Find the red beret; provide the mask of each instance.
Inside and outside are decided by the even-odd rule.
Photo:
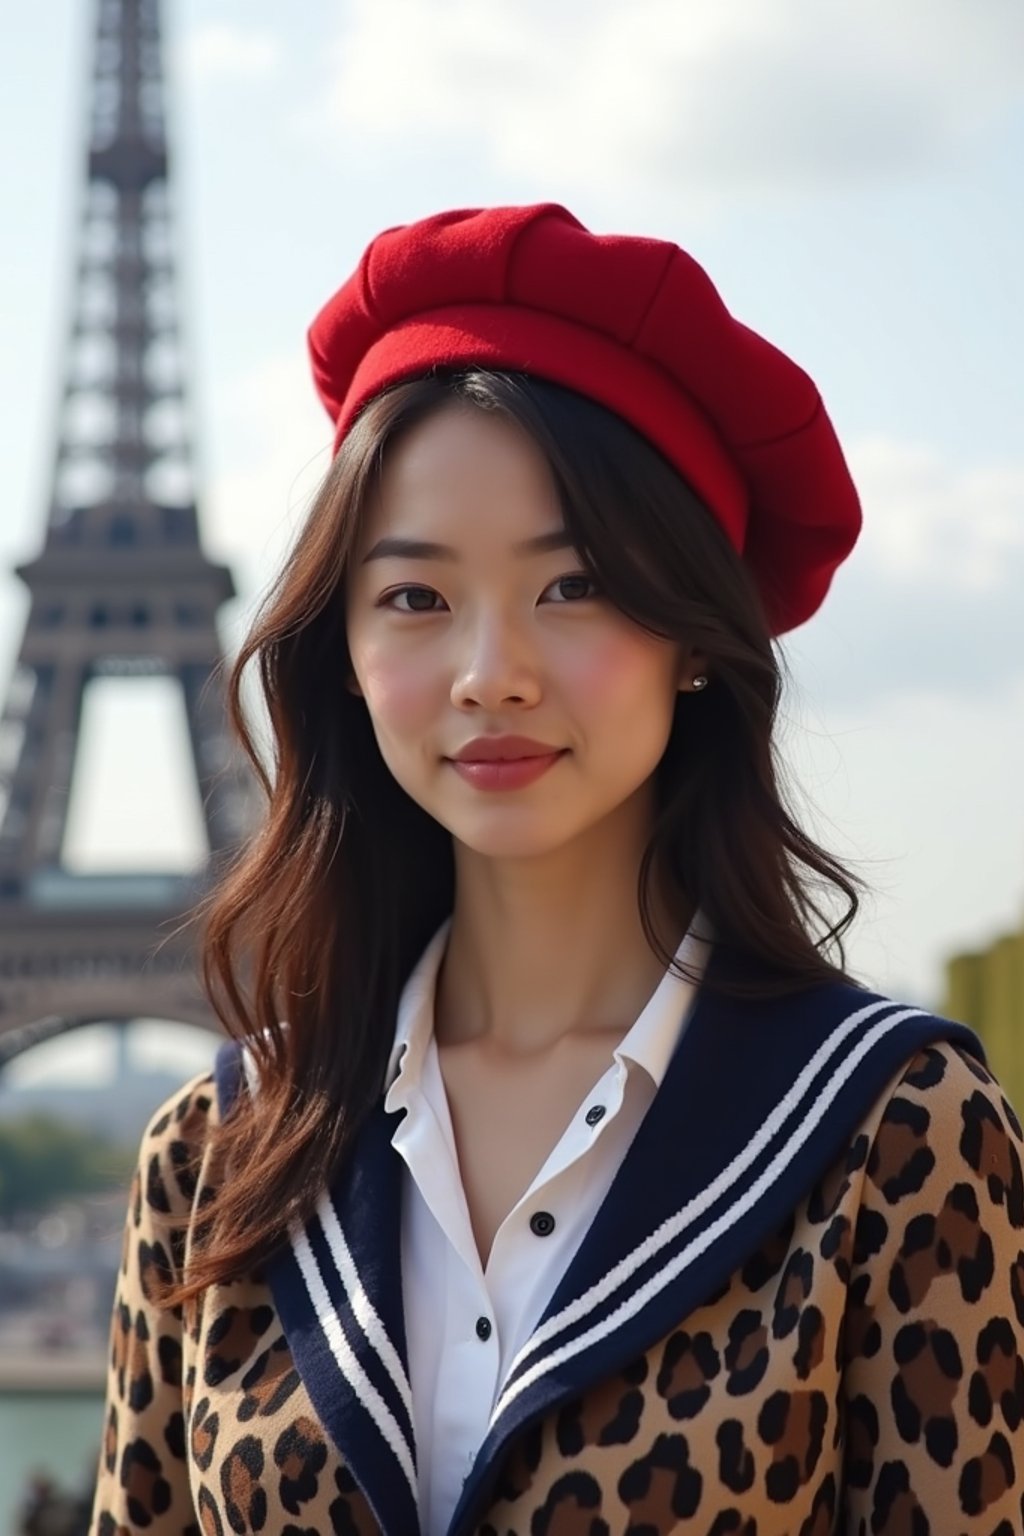
[[[545,204],[446,211],[381,233],[369,244],[356,271],[317,315],[308,333],[316,388],[336,427],[335,452],[360,408],[381,389],[441,365],[524,371],[571,388],[618,413],[662,452],[718,520],[756,579],[774,635],[808,620],[825,598],[834,571],[852,548],[862,523],[858,497],[836,437],[813,380],[785,354],[731,316],[701,265],[675,244],[650,238],[591,234],[564,206]]]

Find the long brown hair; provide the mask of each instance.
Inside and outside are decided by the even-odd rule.
[[[706,654],[711,685],[699,695],[680,695],[669,745],[658,771],[658,818],[642,868],[638,897],[648,940],[670,962],[651,920],[651,874],[656,861],[708,916],[716,938],[716,987],[767,996],[847,979],[841,938],[856,914],[861,882],[805,835],[784,803],[773,735],[783,676],[753,581],[719,526],[665,459],[622,419],[577,393],[523,374],[460,370],[403,382],[369,402],[350,431],[322,484],[292,553],[271,589],[229,673],[230,720],[267,796],[266,820],[201,908],[203,983],[228,1033],[249,1045],[259,1071],[258,1114],[245,1092],[218,1131],[218,1162],[231,1170],[208,1208],[186,1281],[168,1300],[181,1301],[258,1265],[281,1243],[292,1219],[303,1219],[351,1150],[356,1133],[381,1094],[401,987],[427,940],[453,908],[454,870],[450,835],[400,789],[380,757],[364,702],[347,689],[345,577],[386,452],[412,424],[451,404],[505,413],[535,438],[547,457],[576,549],[609,600],[652,633],[687,642]],[[272,730],[273,763],[263,764],[241,702],[243,674],[255,660]]]

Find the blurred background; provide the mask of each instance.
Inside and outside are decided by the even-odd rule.
[[[304,328],[379,230],[448,207],[558,200],[592,228],[676,240],[705,264],[734,313],[789,351],[818,381],[864,497],[866,529],[822,613],[783,645],[791,672],[782,737],[799,815],[873,886],[848,945],[848,967],[872,987],[974,1023],[1018,1108],[1024,1100],[1024,400],[1019,361],[1024,352],[1024,12],[1017,2],[800,0],[490,0],[305,0],[300,16],[264,0],[52,0],[7,18],[0,104],[0,458],[6,483],[0,530],[0,1532],[81,1529],[83,1502],[58,1507],[57,1490],[85,1495],[99,1447],[106,1334],[128,1182],[141,1131],[157,1104],[211,1061],[217,1039],[176,925],[253,816],[254,799],[223,730],[217,684],[329,461],[330,430],[307,377]]]

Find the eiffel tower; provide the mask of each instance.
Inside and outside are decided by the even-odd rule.
[[[16,568],[31,596],[29,613],[0,725],[0,1063],[35,1041],[88,1022],[162,1018],[210,1027],[215,1023],[196,976],[194,929],[181,926],[220,861],[245,834],[251,803],[251,781],[230,744],[224,718],[216,613],[235,592],[229,568],[206,559],[200,545],[175,287],[159,0],[97,0],[91,109],[72,314],[44,541],[39,555]],[[75,873],[62,858],[85,689],[94,677],[169,676],[180,685],[208,847],[208,862],[193,876],[164,871]]]

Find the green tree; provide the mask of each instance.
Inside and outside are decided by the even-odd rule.
[[[130,1151],[89,1130],[69,1124],[47,1114],[35,1113],[0,1124],[0,1220],[7,1221],[25,1212],[42,1212],[63,1200],[108,1189],[127,1180],[133,1161]]]

